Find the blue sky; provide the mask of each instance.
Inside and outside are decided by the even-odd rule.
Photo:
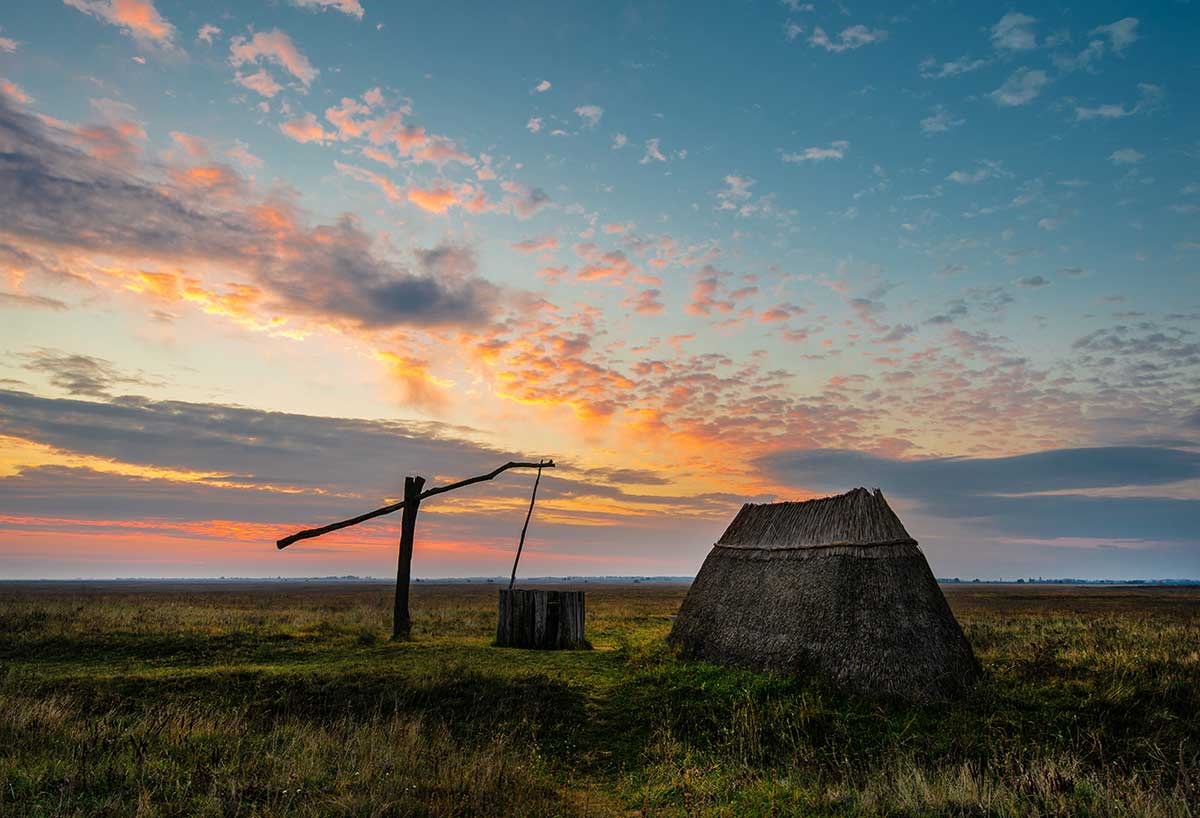
[[[545,573],[691,572],[740,500],[782,498],[879,483],[899,507],[940,574],[1200,574],[1200,554],[1186,526],[1138,521],[1195,519],[1200,228],[1200,147],[1194,47],[1200,16],[1190,4],[848,6],[822,3],[404,4],[322,0],[198,7],[164,0],[69,0],[0,12],[0,93],[5,104],[0,369],[9,408],[56,400],[62,414],[124,406],[231,407],[294,417],[303,428],[347,418],[456,442],[445,462],[411,461],[454,477],[485,454],[548,453],[569,463],[542,547]],[[214,512],[198,487],[247,492],[265,512],[227,520],[217,562],[172,539],[187,573],[312,572],[326,565],[315,550],[281,568],[243,556],[267,529],[370,506],[395,491],[401,473],[290,485],[249,453],[222,466],[200,449],[164,459],[66,436],[46,423],[7,417],[10,452],[0,464],[12,506],[112,482],[87,519],[8,508],[7,565],[36,574],[171,572],[130,555],[132,537],[198,538]],[[431,519],[428,573],[485,573],[501,563],[515,497],[484,497],[448,522]],[[99,526],[122,556],[90,568],[74,551],[28,561],[31,538],[72,537]],[[998,475],[981,493],[924,490],[954,461]],[[157,531],[129,500],[130,478],[170,499],[171,524]],[[346,544],[361,572],[382,571],[389,559],[383,530]],[[1077,504],[1101,504],[1112,534],[1077,525]],[[1100,486],[1083,478],[1090,459],[1124,468]],[[664,542],[652,559],[632,544],[642,538]],[[1164,482],[1145,459],[1175,468]],[[1011,475],[1028,475],[1028,492],[1011,488]],[[1024,513],[1037,525],[1005,525]]]

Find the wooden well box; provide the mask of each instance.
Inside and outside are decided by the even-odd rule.
[[[591,649],[584,636],[585,610],[585,597],[583,591],[501,589],[499,593],[498,623],[496,639],[496,646],[538,649]]]

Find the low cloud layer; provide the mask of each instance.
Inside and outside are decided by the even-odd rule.
[[[1195,521],[1200,518],[1200,500],[1162,496],[1156,487],[1200,478],[1200,451],[1174,448],[1117,446],[1050,450],[1003,458],[946,458],[903,460],[844,450],[785,451],[761,458],[757,464],[781,481],[815,490],[842,491],[855,485],[880,486],[886,494],[913,501],[930,516],[959,521],[975,520],[990,530],[980,532],[980,540],[992,534],[1011,537],[1170,541],[1196,546]],[[1113,489],[1128,489],[1115,495]]]

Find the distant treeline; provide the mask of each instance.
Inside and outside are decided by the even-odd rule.
[[[1047,578],[1037,577],[1006,579],[984,579],[976,578],[965,580],[958,577],[952,578],[937,578],[937,582],[949,584],[961,583],[1026,584],[1077,585],[1156,585],[1187,586],[1200,585],[1200,579],[1091,579],[1069,578]]]

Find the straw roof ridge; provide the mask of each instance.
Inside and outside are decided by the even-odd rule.
[[[872,491],[860,486],[844,494],[804,501],[761,504],[745,503],[716,545],[727,548],[783,549],[908,544],[916,545],[916,541],[911,537],[878,488]]]

